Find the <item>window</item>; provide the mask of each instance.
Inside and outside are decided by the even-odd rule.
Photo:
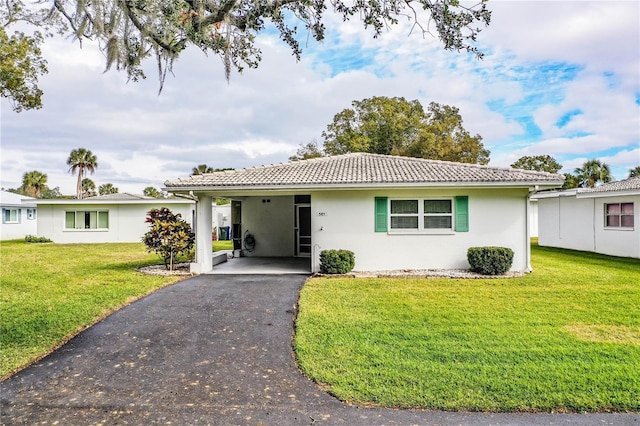
[[[610,228],[633,228],[634,224],[634,203],[612,203],[610,204],[605,204],[605,227]]]
[[[27,209],[27,219],[30,220],[35,220],[36,218],[36,209]]]
[[[391,200],[390,203],[391,210],[390,215],[390,219],[391,229],[419,229],[419,205],[418,200]]]
[[[2,209],[2,223],[20,223],[21,211],[21,209]]]
[[[451,229],[453,224],[452,200],[424,200],[424,229]]]
[[[67,211],[65,214],[65,229],[108,229],[109,225],[109,218],[108,211]]]
[[[394,231],[410,230],[417,231],[439,231],[454,230],[458,232],[469,232],[469,207],[468,196],[456,196],[448,199],[394,199],[390,200],[386,197],[375,197],[375,232],[383,232]]]

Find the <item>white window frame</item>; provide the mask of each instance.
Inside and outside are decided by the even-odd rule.
[[[94,232],[98,231],[101,232],[108,231],[110,222],[108,209],[93,209],[91,210],[65,210],[63,217],[63,230],[73,232]],[[96,228],[71,228],[67,227],[67,213],[74,213],[74,224],[77,224],[78,220],[77,216],[80,212],[80,214],[92,213],[92,212],[96,213]],[[99,227],[100,223],[100,213],[107,213],[107,227],[103,228]]]
[[[2,208],[2,223],[9,224],[17,224],[21,223],[21,209],[19,208]],[[16,220],[11,220],[11,212],[15,212]],[[8,221],[6,214],[8,211]]]
[[[633,231],[635,227],[635,206],[634,202],[620,202],[610,203],[606,202],[603,203],[604,213],[604,228],[607,230],[626,230]],[[609,205],[618,205],[620,213],[616,215],[611,215],[607,213]],[[609,216],[618,216],[618,226],[612,226],[607,224]],[[630,216],[632,219],[632,226],[622,226],[622,216]],[[631,211],[632,211],[631,215],[622,213],[622,204],[631,204],[632,208]]]
[[[455,234],[455,204],[454,197],[418,197],[414,198],[409,197],[405,198],[390,198],[388,209],[388,232],[391,234]],[[428,216],[449,216],[451,219],[451,226],[448,228],[424,228],[424,218]],[[393,201],[417,201],[418,205],[418,213],[406,213],[402,214],[396,213],[392,213],[392,205]],[[450,213],[424,213],[424,201],[448,201],[450,204]],[[412,217],[417,216],[418,224],[418,228],[393,228],[392,223],[392,217],[404,217]]]

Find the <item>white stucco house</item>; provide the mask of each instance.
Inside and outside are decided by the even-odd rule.
[[[538,203],[539,233],[539,245],[594,252],[616,256],[640,258],[640,177],[604,184],[593,189],[585,188],[539,193],[534,196]]]
[[[26,196],[5,191],[0,191],[0,207],[2,211],[2,221],[0,227],[0,240],[24,239],[28,235],[36,235],[37,229],[37,208],[35,203],[36,199],[31,197]]]
[[[180,213],[183,219],[192,224],[195,206],[195,202],[189,199],[177,198],[159,199],[126,193],[119,193],[82,199],[40,199],[36,200],[38,210],[37,227],[37,236],[49,238],[56,243],[96,243],[119,242],[140,242],[142,237],[148,230],[149,225],[145,221],[148,211],[155,208],[167,207],[174,213]]]
[[[467,269],[466,250],[473,246],[504,246],[514,250],[513,271],[530,271],[529,212],[529,196],[537,190],[561,187],[563,180],[561,175],[521,170],[403,157],[356,153],[351,154],[193,176],[165,181],[165,190],[174,194],[191,195],[197,198],[196,215],[197,240],[196,261],[192,266],[192,272],[205,273],[213,269],[211,247],[207,240],[211,232],[211,209],[207,208],[213,198],[231,198],[231,219],[234,230],[234,247],[244,256],[277,257],[308,257],[310,272],[319,271],[319,253],[325,249],[348,249],[355,253],[355,270],[368,271],[407,269]]]

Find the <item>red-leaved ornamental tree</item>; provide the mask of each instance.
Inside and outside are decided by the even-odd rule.
[[[183,220],[180,214],[174,214],[168,208],[164,207],[163,208],[150,210],[147,214],[146,223],[149,223],[150,230],[143,237],[143,241],[147,248],[147,252],[154,252],[162,258],[167,269],[170,270],[175,270],[175,260],[178,255],[186,254],[193,248],[195,241],[195,235],[192,230],[190,224]]]

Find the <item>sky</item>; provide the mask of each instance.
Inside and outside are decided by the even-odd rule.
[[[104,72],[105,59],[94,45],[61,38],[48,39],[42,49],[50,72],[40,79],[44,108],[15,114],[5,98],[0,103],[0,179],[3,189],[20,187],[23,173],[34,170],[47,174],[49,187],[59,187],[63,194],[74,195],[76,180],[65,163],[72,149],[87,148],[97,156],[98,166],[91,178],[98,186],[110,182],[121,191],[140,194],[146,186],[161,188],[166,180],[190,175],[192,168],[203,163],[214,168],[242,168],[286,162],[301,145],[315,140],[322,144],[322,132],[338,113],[355,101],[376,96],[400,97],[419,100],[425,108],[432,102],[458,107],[468,132],[481,135],[485,147],[491,151],[489,165],[507,167],[522,156],[551,155],[563,166],[562,172],[570,172],[594,157],[608,164],[616,181],[626,178],[630,169],[640,164],[640,1],[514,1],[490,0],[491,24],[479,34],[478,45],[485,55],[479,62],[472,54],[445,51],[437,38],[411,31],[410,23],[404,21],[376,38],[357,21],[344,23],[335,16],[326,16],[327,37],[323,42],[305,41],[300,62],[272,30],[257,37],[264,56],[259,68],[233,74],[227,83],[220,58],[188,49],[173,66],[174,75],[168,75],[161,95],[154,60],[145,64],[147,79],[137,83],[127,81],[126,73],[114,71]]]

